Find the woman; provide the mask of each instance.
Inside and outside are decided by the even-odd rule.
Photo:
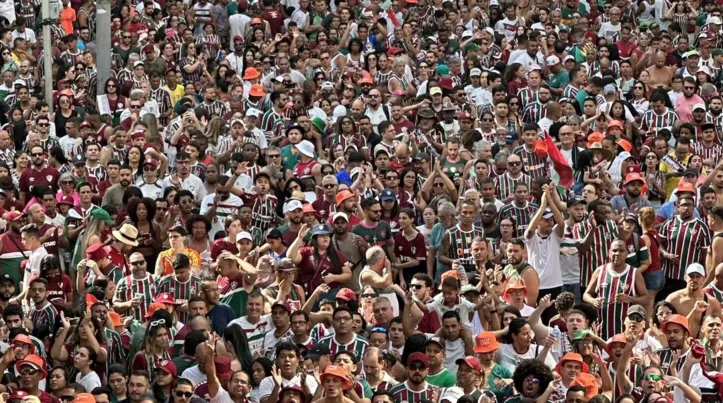
[[[85,258],[87,248],[92,245],[104,242],[104,234],[106,234],[107,226],[113,223],[108,214],[105,210],[98,208],[92,209],[85,222],[85,228],[81,229],[76,239],[71,266],[72,267],[78,267],[79,262]],[[77,290],[77,292],[82,292],[82,290]]]
[[[411,208],[403,208],[398,214],[398,219],[400,230],[394,237],[395,253],[399,260],[399,263],[392,263],[392,268],[400,273],[399,283],[402,288],[406,289],[407,284],[410,284],[414,274],[426,272],[426,259],[427,251],[424,236],[415,228],[414,223],[415,214]]]
[[[239,326],[228,326],[223,333],[223,340],[226,351],[230,353],[233,357],[232,364],[232,370],[236,371],[241,370],[250,375],[253,371],[252,357],[249,348],[249,342],[243,329]]]
[[[251,36],[246,38],[247,42],[247,46],[252,46],[258,49],[264,49],[263,53],[266,54],[265,50],[267,46],[266,45],[264,29],[260,28],[254,28],[251,34]]]
[[[108,374],[108,385],[111,391],[110,398],[111,403],[119,403],[127,400],[127,373],[124,365],[120,364],[114,364],[109,367]]]
[[[141,253],[144,257],[147,263],[147,267],[153,267],[156,261],[158,255],[162,249],[161,237],[161,230],[154,225],[153,218],[156,212],[155,201],[149,198],[139,199],[135,198],[127,205],[128,216],[135,227],[138,231],[138,239],[139,245],[135,247],[133,251]]]
[[[494,256],[491,260],[495,263],[504,266],[508,263],[506,253],[506,246],[515,236],[515,223],[511,217],[501,219],[499,227],[500,231],[500,236],[499,240],[492,240],[492,249]]]
[[[14,159],[15,170],[14,168],[13,173],[13,184],[17,187],[19,183],[19,179],[24,171],[29,167],[29,157],[27,151],[23,150],[17,150]]]
[[[335,296],[341,284],[351,279],[352,271],[344,254],[337,250],[331,242],[332,231],[328,224],[324,224],[316,225],[311,233],[311,246],[301,247],[309,231],[308,227],[303,224],[296,238],[291,245],[287,253],[291,258],[293,263],[300,269],[299,282],[305,290],[313,290],[323,283],[329,285],[330,291],[321,296],[322,300],[326,295]]]
[[[185,45],[185,57],[179,60],[178,64],[181,70],[183,76],[184,82],[198,83],[203,75],[203,71],[205,68],[205,62],[202,58],[197,56],[197,49],[195,44],[191,43]]]
[[[495,357],[495,353],[501,346],[492,332],[482,332],[476,338],[476,340],[484,340],[485,342],[474,347],[475,355],[479,359],[486,382],[486,389],[495,394],[498,402],[502,402],[513,393],[512,384],[513,373],[496,362]],[[505,386],[501,387],[499,380],[503,381]]]
[[[133,174],[133,179],[136,180],[141,179],[143,174],[142,169],[143,158],[144,154],[142,149],[137,146],[130,146],[127,151],[127,156],[125,162],[125,164],[130,166],[132,170]],[[159,165],[163,168],[163,165]],[[163,161],[161,160],[159,164]]]
[[[73,101],[71,96],[64,93],[58,97],[57,103],[58,108],[54,116],[54,120],[56,131],[56,136],[60,138],[67,136],[66,127],[66,122],[71,118],[78,116],[78,112],[73,108]]]
[[[535,359],[525,359],[518,364],[513,374],[513,383],[518,394],[506,400],[505,403],[520,403],[526,398],[536,400],[547,388],[554,378],[552,372],[549,367],[542,362]]]
[[[648,100],[648,88],[646,84],[639,80],[634,83],[632,89],[632,94],[629,94],[630,102],[641,117],[644,113],[649,109],[650,104]]]
[[[417,178],[417,174],[413,168],[404,168],[399,176],[399,188],[397,191],[399,198],[400,207],[416,209],[416,211],[423,211],[427,204],[419,195],[420,186]]]
[[[346,57],[346,61],[347,69],[351,70],[354,69],[358,70],[365,65],[365,58],[363,52],[362,54],[363,44],[359,38],[353,38],[349,40],[348,46],[349,52]]]
[[[251,368],[251,389],[248,397],[250,401],[258,401],[259,393],[259,385],[264,378],[271,376],[274,365],[271,360],[265,357],[257,357],[253,362]]]
[[[59,258],[55,255],[45,255],[41,261],[40,266],[40,277],[44,278],[48,281],[47,290],[47,298],[59,312],[64,310],[69,309],[73,306],[73,288],[71,278],[62,271]]]
[[[142,349],[135,354],[131,366],[132,370],[142,370],[148,372],[152,383],[155,378],[155,374],[156,366],[159,360],[171,360],[168,348],[171,334],[168,326],[163,319],[149,323],[148,327],[145,334],[142,345]]]
[[[511,63],[507,68],[504,75],[505,81],[507,85],[508,94],[516,95],[520,89],[526,87],[527,85],[525,78],[525,70],[522,64],[518,63]]]
[[[436,213],[433,207],[427,206],[424,210],[422,216],[423,220],[423,224],[417,227],[417,229],[425,238],[425,243],[427,238],[431,233],[433,228],[437,221]]]
[[[382,213],[381,220],[387,222],[391,228],[392,235],[394,236],[399,233],[400,229],[399,220],[399,216],[400,206],[394,191],[390,194],[384,191],[380,197],[381,199]],[[399,177],[396,171],[391,171],[386,173],[386,178],[387,182],[391,180],[388,178],[395,177],[397,185],[399,182]]]
[[[388,89],[390,94],[394,94],[397,89],[401,89],[405,94],[407,93],[416,94],[416,89],[406,78],[406,58],[396,58],[392,64],[392,75],[388,82]]]
[[[196,251],[203,260],[204,254],[208,254],[207,258],[211,260],[211,242],[209,239],[208,235],[211,230],[212,226],[211,222],[203,215],[194,214],[186,223],[186,229],[190,235],[187,241],[187,246],[188,248]]]
[[[647,196],[648,201],[650,201],[654,208],[658,209],[664,201],[666,196],[665,177],[658,169],[659,165],[658,155],[653,152],[648,152],[645,157],[645,163],[643,169],[646,175],[646,183],[648,187]]]
[[[113,78],[109,78],[106,82],[105,89],[112,117],[112,124],[114,128],[120,125],[120,119],[121,113],[128,107],[128,102],[126,98],[120,95],[120,87],[117,81]]]
[[[172,361],[166,360],[161,360],[155,370],[154,376],[154,380],[151,387],[153,395],[157,402],[162,403],[171,403],[173,400],[172,393],[175,382],[178,375],[176,366]]]
[[[648,248],[650,259],[650,264],[643,274],[649,298],[646,308],[646,312],[653,313],[653,303],[658,292],[663,288],[665,281],[664,271],[662,269],[662,264],[660,252],[660,240],[658,234],[655,209],[651,207],[645,207],[640,209],[638,216],[638,222],[643,232],[642,236],[640,237],[644,244]]]
[[[302,286],[294,282],[297,277],[297,269],[289,258],[284,258],[277,262],[275,270],[276,274],[275,281],[261,292],[270,303],[279,300],[286,300],[294,311],[302,308],[305,302],[305,293]]]
[[[60,316],[62,327],[56,337],[50,352],[50,356],[57,362],[69,364],[73,365],[75,356],[80,348],[85,348],[89,351],[92,350],[96,356],[92,366],[92,370],[100,375],[101,382],[105,381],[106,363],[108,356],[107,348],[105,343],[104,328],[98,321],[90,316],[83,316],[77,326],[72,326],[61,310]]]
[[[227,236],[220,239],[216,239],[213,243],[210,249],[210,258],[214,262],[223,250],[228,250],[234,254],[239,254],[238,244],[239,240],[238,236],[242,231],[241,217],[235,214],[227,217],[224,223],[224,228]]]
[[[197,274],[200,267],[200,255],[194,250],[186,247],[184,241],[188,234],[183,226],[177,225],[169,230],[169,234],[170,248],[160,253],[156,263],[155,274],[158,276],[165,276],[173,273],[172,262],[176,254],[180,253],[185,254],[189,257],[191,264],[191,268],[194,274]]]
[[[79,347],[76,351],[73,358],[73,365],[77,372],[75,379],[75,382],[85,387],[86,390],[91,390],[101,386],[101,381],[99,375],[93,371],[92,366],[97,358],[95,351],[88,347]]]
[[[374,301],[378,295],[372,286],[367,286],[363,287],[363,288],[359,297],[359,311],[367,323],[375,323],[374,317],[373,306]]]
[[[60,398],[60,394],[63,390],[67,388],[69,384],[69,375],[65,367],[60,365],[53,368],[49,373],[48,390],[53,396]]]
[[[220,43],[219,36],[215,33],[216,30],[214,24],[210,22],[206,22],[203,27],[203,34],[196,38],[196,44],[202,53],[204,53],[210,58],[215,58],[220,48]]]

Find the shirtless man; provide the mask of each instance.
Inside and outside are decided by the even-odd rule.
[[[666,58],[667,54],[663,51],[658,50],[655,54],[654,59],[654,64],[646,69],[650,76],[650,79],[648,85],[653,88],[658,87],[670,88],[672,78],[675,75],[676,69],[665,65]]]
[[[688,312],[689,328],[691,332],[691,336],[695,338],[699,337],[699,331],[703,316],[708,315],[721,316],[721,304],[715,299],[708,296],[705,292],[703,288],[706,276],[705,269],[700,263],[692,263],[686,270],[686,277],[687,287],[681,290],[675,291],[665,299],[675,306],[677,312],[683,313]]]

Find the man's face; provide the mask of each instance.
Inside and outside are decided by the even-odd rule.
[[[15,291],[15,287],[13,282],[11,281],[7,281],[3,280],[0,284],[0,301],[9,301],[12,297]]]
[[[393,312],[390,303],[387,301],[382,301],[373,305],[373,310],[375,319],[377,323],[381,325],[389,323],[393,317]]]
[[[33,365],[23,365],[19,368],[20,376],[20,385],[22,389],[29,390],[34,390],[38,386],[40,379],[42,375],[39,369]]]
[[[370,336],[370,345],[379,349],[384,350],[388,348],[389,342],[387,333],[379,332],[373,332]],[[365,370],[369,369],[365,365]]]
[[[148,391],[149,387],[149,380],[142,376],[131,375],[128,384],[128,390],[129,396],[132,401],[137,402],[141,401],[145,396]]]
[[[524,249],[520,245],[512,244],[507,244],[507,250],[508,260],[512,265],[516,265],[521,263],[524,259]]]
[[[686,220],[690,219],[692,217],[695,206],[692,200],[687,198],[683,199],[678,199],[677,206],[676,210],[679,215],[681,219]]]
[[[108,307],[103,304],[95,304],[91,309],[91,313],[92,317],[96,319],[101,323],[106,323],[108,316]]]
[[[38,282],[34,282],[30,288],[30,295],[34,303],[38,306],[42,306],[46,300],[47,294],[47,289],[44,283]]]
[[[508,157],[507,162],[507,169],[511,174],[516,175],[520,173],[522,169],[522,164],[521,160],[519,156],[513,154]]]

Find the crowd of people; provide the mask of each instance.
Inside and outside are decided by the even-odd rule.
[[[0,0],[0,375],[0,403],[600,403],[723,402],[723,97],[723,7],[714,0],[520,0],[177,0],[110,1],[112,60],[98,60],[97,28],[106,12],[92,0],[63,0],[58,18],[42,19],[40,0]],[[44,58],[52,58],[52,88],[45,87]],[[98,70],[110,62],[110,78],[99,86]],[[51,53],[45,53],[42,31],[49,24]]]

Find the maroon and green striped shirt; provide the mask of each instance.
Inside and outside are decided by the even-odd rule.
[[[539,208],[537,204],[530,202],[526,202],[524,207],[518,207],[513,203],[508,204],[501,208],[498,215],[500,220],[507,218],[512,218],[516,226],[515,231],[516,237],[522,237],[529,224],[533,216]]]
[[[334,357],[338,352],[347,351],[354,352],[356,356],[357,360],[361,360],[365,351],[369,344],[368,340],[354,333],[354,338],[349,344],[341,344],[336,341],[336,335],[334,334],[318,341],[318,345],[323,345],[329,348],[331,356]]]
[[[157,284],[156,288],[158,293],[168,292],[173,295],[177,302],[182,303],[186,302],[199,293],[201,286],[201,280],[198,276],[191,275],[189,279],[185,282],[181,282],[176,278],[175,274],[171,274],[160,279]],[[185,323],[190,319],[189,312],[179,312],[179,321]]]
[[[145,321],[145,315],[149,306],[154,300],[157,294],[155,282],[152,275],[148,274],[142,279],[136,279],[132,276],[127,276],[122,278],[117,285],[113,302],[126,301],[133,299],[136,294],[142,294],[142,299],[141,304],[136,308],[131,308],[131,312],[135,320],[141,322]]]
[[[628,303],[615,303],[615,297],[619,294],[624,294],[632,297],[636,296],[635,287],[635,278],[637,269],[627,264],[624,271],[620,273],[616,273],[613,269],[611,264],[606,264],[600,267],[600,272],[597,285],[597,296],[603,298],[599,311],[599,316],[601,325],[601,333],[600,337],[604,340],[624,331],[623,322],[630,304]]]
[[[666,278],[680,280],[684,280],[685,270],[691,263],[703,263],[706,256],[707,247],[711,245],[712,238],[711,233],[706,223],[698,218],[694,218],[684,223],[678,216],[675,216],[663,223],[659,230],[659,235],[661,240],[665,240],[665,245],[667,252],[676,255],[679,259],[680,264],[670,259],[663,260],[663,268]]]
[[[408,385],[408,381],[406,381],[394,387],[389,391],[393,396],[395,403],[421,403],[424,401],[433,401],[433,394],[438,388],[425,382],[425,387],[419,392],[411,390]]]
[[[58,313],[57,309],[51,303],[46,300],[44,307],[40,308],[36,307],[30,310],[29,315],[34,326],[36,328],[40,326],[48,326],[52,330],[54,326],[56,317],[57,317]]]
[[[513,150],[513,153],[519,156],[522,162],[523,171],[532,178],[535,178],[541,176],[548,176],[547,164],[547,160],[537,155],[534,150],[530,151],[524,145],[520,145]],[[528,191],[529,189],[529,183],[528,185]]]
[[[572,233],[573,237],[577,242],[582,242],[590,231],[594,231],[592,244],[588,250],[584,253],[579,253],[580,263],[580,271],[581,285],[586,288],[594,270],[598,267],[606,263],[609,252],[610,245],[619,235],[617,224],[611,220],[606,221],[604,225],[593,228],[592,224],[589,220],[585,220],[573,226]]]
[[[531,184],[531,178],[529,175],[522,173],[520,177],[516,179],[514,179],[509,176],[509,172],[505,172],[504,174],[494,178],[496,188],[498,197],[501,201],[505,199],[514,193],[514,188],[516,183],[522,181],[527,184],[528,190]]]
[[[665,113],[658,115],[651,109],[645,112],[642,118],[641,129],[645,132],[651,131],[656,132],[661,129],[666,128],[672,128],[674,124],[679,118],[675,112],[668,108]]]

